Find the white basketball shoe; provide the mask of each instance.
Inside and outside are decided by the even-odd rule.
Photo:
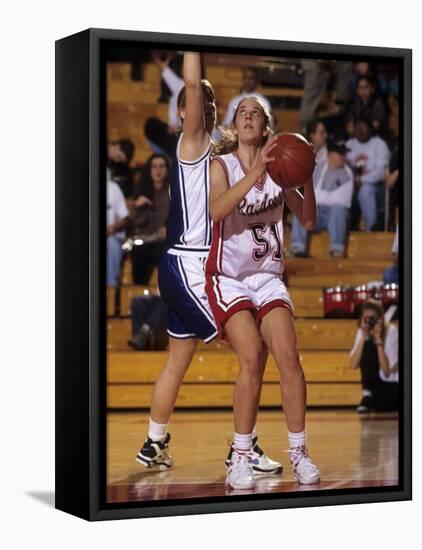
[[[251,451],[239,451],[234,449],[232,453],[227,473],[226,481],[226,485],[234,489],[252,489],[255,485],[251,460]]]
[[[260,476],[271,475],[278,475],[282,473],[283,469],[282,464],[273,460],[267,456],[257,443],[257,437],[254,437],[252,441],[251,462],[255,478]],[[225,462],[226,467],[229,467],[234,447],[233,442],[230,447],[229,453]]]
[[[319,470],[312,462],[308,454],[306,446],[301,446],[299,447],[291,448],[288,450],[291,466],[292,464],[293,473],[295,477],[300,484],[315,484],[320,482],[320,474]]]

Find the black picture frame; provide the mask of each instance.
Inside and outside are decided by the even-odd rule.
[[[56,508],[87,520],[101,520],[329,505],[406,500],[412,499],[411,440],[412,425],[411,372],[412,257],[411,183],[412,137],[412,51],[405,49],[295,42],[98,29],[89,29],[56,42]],[[105,180],[105,132],[104,105],[105,97],[104,54],[108,45],[135,44],[149,48],[153,46],[171,49],[209,51],[215,49],[248,53],[283,53],[295,57],[348,59],[352,56],[393,60],[401,66],[400,129],[402,138],[401,159],[403,190],[401,195],[400,268],[401,291],[400,322],[406,326],[400,332],[401,382],[399,482],[397,487],[355,489],[347,491],[317,491],[309,493],[270,494],[254,498],[204,499],[112,505],[105,502],[105,418],[106,399],[105,368],[105,230],[105,190],[99,183]]]

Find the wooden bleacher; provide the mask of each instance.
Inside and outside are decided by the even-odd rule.
[[[320,319],[306,319],[296,318],[295,323],[299,350],[350,350],[356,330],[356,320],[337,320],[318,318]],[[130,335],[131,320],[127,318],[125,319],[108,319],[107,324],[107,350],[117,352],[131,349],[127,346],[127,341]],[[213,350],[220,345],[217,341],[209,344],[199,344],[200,350]]]
[[[295,321],[299,351],[307,380],[308,406],[352,406],[359,402],[361,393],[360,374],[348,367],[348,355],[354,340],[357,320],[335,320],[323,318],[322,297],[322,286],[333,284],[364,284],[372,280],[381,280],[383,271],[391,262],[392,233],[357,233],[350,233],[348,246],[349,258],[329,258],[327,233],[313,236],[310,249],[312,257],[308,259],[296,258],[286,258],[290,294],[295,305]],[[107,321],[107,345],[108,407],[112,409],[144,408],[149,406],[153,385],[166,359],[167,352],[133,352],[126,344],[131,333],[130,308],[132,297],[148,293],[157,293],[157,280],[155,271],[149,286],[136,286],[132,284],[130,262],[126,260],[122,279],[126,283],[114,291],[118,293],[121,314],[117,317],[112,307],[108,307],[109,317]],[[200,343],[177,400],[176,407],[230,407],[232,403],[232,393],[237,371],[237,357],[225,346],[215,341],[207,345]],[[280,406],[280,399],[278,371],[270,356],[264,379],[261,406]],[[110,290],[109,303],[116,303],[116,296]]]
[[[200,350],[196,354],[181,389],[176,406],[187,407],[230,407],[232,403],[233,384],[237,374],[237,359],[233,353],[226,351],[210,351]],[[142,353],[120,352],[113,352],[108,354],[107,374],[109,382],[108,395],[108,408],[137,408],[149,406],[154,383],[166,358],[166,352],[146,352]],[[348,368],[346,352],[326,351],[303,351],[301,358],[307,381],[308,405],[353,405],[359,400],[360,390],[360,374]],[[265,374],[261,402],[261,406],[280,406],[280,394],[278,370],[270,356]]]
[[[143,81],[133,81],[130,77],[130,63],[119,63],[107,64],[107,135],[109,140],[115,140],[123,138],[130,138],[136,146],[133,164],[144,164],[152,152],[144,135],[143,128],[147,118],[153,116],[167,121],[168,106],[164,103],[157,103],[160,95],[160,71],[154,63],[144,63],[143,68]],[[241,57],[226,58],[209,54],[207,58],[206,75],[215,88],[218,117],[218,121],[223,120],[229,100],[238,94],[242,83],[242,74]],[[277,123],[277,130],[281,131],[300,132],[299,114],[299,105],[292,109],[273,107],[273,116]],[[257,90],[270,98],[290,100],[295,97],[298,103],[304,94],[301,88],[285,86],[272,86],[262,86]],[[394,97],[389,97],[390,117],[390,127],[396,135],[399,129],[398,118],[398,105]],[[259,63],[259,60],[250,58],[250,63]]]
[[[150,117],[156,117],[167,121],[168,105],[163,103],[157,103],[160,95],[160,71],[154,63],[145,63],[143,67],[143,81],[131,81],[130,76],[130,63],[109,63],[107,67],[107,135],[109,140],[115,140],[123,138],[129,138],[135,143],[135,153],[133,164],[143,164],[152,153],[144,134],[143,129],[146,119]],[[237,65],[219,65],[215,59],[207,67],[207,77],[212,83],[215,89],[218,115],[219,122],[223,119],[230,99],[238,94],[242,83],[242,68]],[[295,132],[299,131],[299,109],[273,109],[273,115],[278,123],[278,130]],[[301,98],[303,94],[302,89],[268,86],[257,89],[262,93],[272,97]]]

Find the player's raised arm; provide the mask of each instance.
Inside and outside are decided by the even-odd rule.
[[[185,160],[196,160],[203,153],[209,142],[209,136],[205,125],[203,94],[201,83],[201,77],[200,54],[193,52],[184,52],[183,68],[186,98],[184,107],[180,111],[180,115],[183,120],[183,138],[181,144],[181,157]]]

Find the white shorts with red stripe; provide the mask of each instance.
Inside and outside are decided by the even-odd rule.
[[[224,325],[231,316],[241,310],[251,310],[255,317],[258,327],[266,313],[277,307],[287,308],[293,316],[294,308],[286,287],[282,280],[275,275],[264,273],[259,273],[246,277],[242,281],[216,273],[206,273],[206,292],[218,329],[220,338],[224,337]]]

